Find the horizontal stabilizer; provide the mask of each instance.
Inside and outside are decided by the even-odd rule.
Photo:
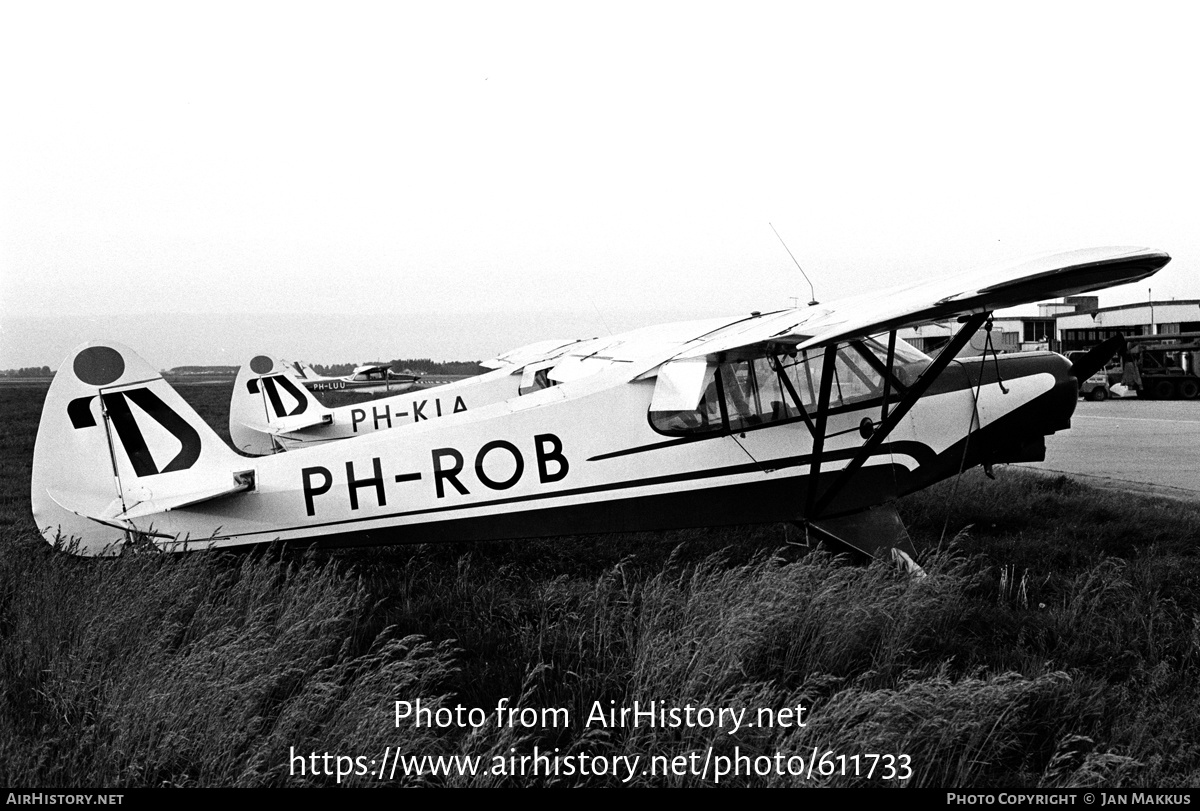
[[[204,502],[252,490],[255,480],[253,470],[234,473],[226,481],[216,482],[209,486],[178,493],[152,494],[143,488],[134,488],[121,497],[115,499],[97,518],[101,520],[130,520],[195,505]]]
[[[88,515],[67,505],[64,501],[69,499],[61,492],[48,489],[45,493],[57,507],[65,511],[92,522],[125,533],[129,531],[129,527],[113,523],[111,519],[106,520],[96,516]],[[151,537],[172,539],[176,536],[149,530],[138,530],[140,533]],[[118,542],[115,541],[104,549],[100,554],[116,554],[119,550]]]
[[[267,430],[272,434],[283,434],[299,432],[316,427],[333,424],[333,415],[329,410],[322,413],[300,415],[289,417],[276,418],[267,423]]]

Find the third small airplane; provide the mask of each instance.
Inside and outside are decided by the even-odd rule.
[[[343,376],[324,376],[317,373],[305,364],[295,362],[290,365],[300,383],[310,390],[319,391],[357,390],[362,392],[389,391],[403,391],[421,383],[421,376],[409,374],[397,373],[391,370],[389,364],[369,364],[356,367],[351,374]]]

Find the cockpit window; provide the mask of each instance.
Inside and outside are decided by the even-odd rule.
[[[534,370],[527,370],[527,372],[523,377],[518,389],[518,395],[521,396],[548,388],[557,383],[549,378],[550,367]]]
[[[800,417],[800,406],[811,413],[818,403],[827,350],[821,348],[816,350],[779,353],[764,353],[757,357],[722,360],[710,365],[707,384],[696,408],[680,411],[649,411],[650,423],[656,431],[670,435],[682,435],[742,431],[756,426]],[[829,406],[831,410],[882,401],[886,389],[884,377],[888,352],[886,345],[871,338],[840,345],[834,355],[834,369],[830,383]],[[892,364],[893,384],[890,388],[893,396],[898,396],[896,381],[902,386],[910,385],[931,360],[902,341],[897,341]]]
[[[904,341],[898,339],[895,343],[892,365],[893,374],[903,386],[911,386],[925,369],[932,362],[931,358]],[[881,366],[885,364],[887,359],[887,345],[873,337],[860,342],[867,349],[878,359]]]

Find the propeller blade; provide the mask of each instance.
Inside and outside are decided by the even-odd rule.
[[[1126,341],[1123,335],[1119,334],[1108,339],[1087,352],[1072,363],[1071,373],[1078,381],[1082,382],[1104,367],[1108,360],[1119,353],[1123,355],[1126,350]]]

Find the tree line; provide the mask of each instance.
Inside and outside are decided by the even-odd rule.
[[[452,361],[436,362],[427,357],[418,359],[395,359],[388,362],[388,366],[393,370],[399,372],[410,371],[416,373],[440,375],[477,375],[488,371],[476,361]],[[313,370],[320,374],[328,376],[341,376],[351,374],[357,366],[379,363],[378,361],[368,361],[361,363],[349,363],[326,365],[312,364]]]
[[[0,376],[7,377],[49,377],[53,374],[48,366],[42,366],[38,367],[22,367],[18,369],[7,369],[0,372]]]
[[[477,375],[488,371],[476,361],[455,361],[435,362],[428,358],[419,359],[396,359],[389,362],[389,367],[398,372],[408,371],[436,375]],[[175,367],[167,371],[168,374],[237,374],[238,366],[210,366],[190,365]],[[0,377],[30,378],[49,377],[53,376],[52,370],[47,366],[0,370]],[[348,375],[358,366],[377,362],[372,361],[363,363],[347,363],[327,365],[313,364],[312,368],[320,374],[330,376]]]

